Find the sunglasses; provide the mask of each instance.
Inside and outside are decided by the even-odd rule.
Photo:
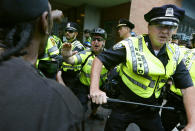
[[[105,40],[102,38],[98,38],[94,37],[93,36],[92,41],[96,41],[97,40],[99,42]]]
[[[75,32],[72,30],[65,30],[65,32],[71,33]]]

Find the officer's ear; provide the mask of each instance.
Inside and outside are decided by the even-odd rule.
[[[128,27],[126,27],[127,32],[130,32],[131,29]]]
[[[78,32],[75,32],[76,37],[78,34]]]
[[[102,45],[103,49],[105,46],[106,40],[104,40]]]
[[[151,26],[152,25],[148,24],[148,34],[150,34]]]

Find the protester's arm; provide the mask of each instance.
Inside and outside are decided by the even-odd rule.
[[[99,88],[99,84],[100,74],[102,69],[102,65],[103,65],[101,61],[96,57],[93,61],[91,75],[90,90],[90,97],[92,98],[92,102],[98,104],[102,104],[107,102],[107,98],[106,93],[100,90]]]
[[[64,17],[63,12],[61,10],[55,9],[57,10],[52,10],[51,14],[53,21],[55,21],[61,23]]]
[[[108,70],[111,69],[117,65],[121,63],[125,62],[126,55],[126,51],[124,47],[122,45],[121,48],[116,49],[111,48],[105,51],[104,51],[95,58],[92,65],[91,81],[90,90],[90,95],[92,99],[92,103],[93,102],[97,104],[98,104],[106,103],[107,101],[106,97],[107,98],[106,94],[99,89],[99,83],[100,75],[102,67],[103,64]]]
[[[185,106],[187,117],[187,122],[188,120],[187,126],[181,131],[194,131],[195,129],[195,123],[194,125],[195,121],[195,87],[191,86],[193,87],[189,87],[185,89],[182,89],[183,99],[184,104]]]

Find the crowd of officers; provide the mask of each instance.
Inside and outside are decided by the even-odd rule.
[[[130,123],[135,123],[139,126],[140,130],[147,131],[170,131],[176,127],[185,131],[190,131],[195,130],[195,104],[194,100],[195,94],[195,90],[194,86],[195,80],[195,34],[192,34],[191,40],[191,44],[184,45],[178,34],[173,34],[182,20],[185,14],[185,10],[171,4],[153,8],[143,16],[148,23],[148,34],[140,35],[131,35],[135,25],[126,19],[121,18],[116,27],[119,35],[122,40],[109,49],[105,49],[107,34],[103,28],[98,27],[91,30],[88,29],[84,30],[84,40],[81,44],[77,37],[80,30],[78,24],[74,22],[68,22],[64,28],[64,35],[67,40],[63,41],[57,36],[47,32],[51,31],[50,27],[45,31],[48,36],[45,41],[45,46],[42,50],[42,53],[38,53],[37,59],[33,64],[40,75],[40,79],[51,79],[55,80],[63,86],[62,89],[57,87],[57,91],[63,99],[65,98],[64,102],[68,107],[56,106],[60,113],[68,109],[66,113],[78,110],[75,114],[79,114],[82,116],[72,114],[66,116],[70,118],[65,119],[61,119],[61,123],[58,123],[58,115],[50,116],[45,115],[49,119],[57,120],[59,128],[52,126],[52,121],[44,125],[51,124],[50,129],[42,126],[43,130],[79,130],[78,123],[85,122],[83,115],[88,109],[88,102],[91,102],[92,111],[89,117],[93,118],[102,119],[97,113],[99,105],[107,103],[108,97],[114,98],[125,101],[129,101],[152,105],[162,105],[163,100],[166,100],[165,106],[170,106],[175,108],[171,110],[162,109],[161,116],[159,114],[160,108],[142,106],[134,104],[112,103],[110,107],[112,111],[107,120],[105,127],[105,131],[125,131]],[[51,13],[52,20],[60,20],[64,15],[58,10]],[[4,52],[6,49],[2,51],[1,63],[6,60],[11,62]],[[0,124],[0,129],[6,131],[10,131],[6,124]],[[24,128],[19,123],[14,127],[19,129],[28,129],[28,127]],[[30,4],[48,4],[48,1],[40,3],[36,0]],[[83,111],[79,110],[80,108],[78,103],[82,103]],[[2,7],[8,8],[5,1]],[[29,58],[24,56],[24,60],[28,61],[30,57]],[[71,119],[73,124],[69,123],[67,119]],[[17,53],[13,56],[18,57],[20,53]],[[26,5],[21,7],[27,10]],[[1,43],[1,49],[5,45]],[[0,24],[5,24],[6,22],[0,22]],[[40,5],[40,10],[44,8]],[[41,13],[33,12],[37,15]],[[37,79],[32,79],[36,83]],[[8,0],[8,3],[14,1]],[[32,18],[36,18],[35,17],[28,15]],[[19,23],[16,19],[14,22]],[[76,99],[71,92],[77,97]],[[10,33],[14,33],[13,29]],[[5,8],[0,8],[1,11]],[[8,43],[12,40],[7,40]],[[49,112],[54,114],[54,111]],[[14,15],[13,11],[10,12]],[[23,47],[17,49],[23,49]],[[59,103],[50,106],[54,106]],[[49,82],[44,82],[50,84]]]

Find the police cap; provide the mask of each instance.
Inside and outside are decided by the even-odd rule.
[[[48,10],[48,0],[0,0],[0,26],[3,27],[15,25],[15,24],[23,22],[27,22],[35,19],[40,16],[43,12]]]
[[[130,28],[131,29],[133,29],[135,27],[134,24],[129,21],[129,20],[121,18],[118,23],[117,28],[121,27],[122,26],[126,26]]]
[[[174,26],[178,26],[179,22],[184,18],[185,12],[184,10],[174,5],[170,4],[166,5],[164,5],[160,7],[155,7],[151,9],[148,13],[144,15],[145,20],[150,24],[155,23],[165,25]]]
[[[77,23],[73,22],[68,22],[66,25],[65,30],[71,30],[77,32],[79,31],[79,25]]]

